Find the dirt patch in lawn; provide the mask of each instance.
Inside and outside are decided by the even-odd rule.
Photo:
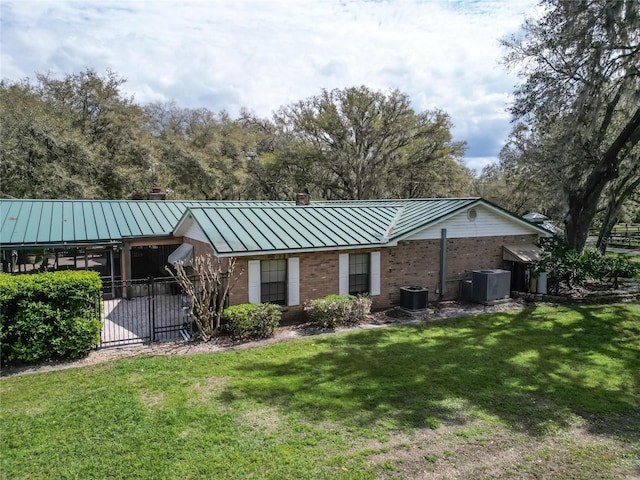
[[[639,478],[629,473],[637,469],[639,465],[625,465],[624,457],[630,446],[614,439],[595,434],[581,424],[564,431],[542,437],[532,437],[523,433],[518,434],[496,425],[483,428],[480,421],[465,426],[464,432],[477,432],[463,435],[459,426],[440,427],[436,430],[420,429],[410,436],[400,435],[390,438],[387,442],[369,446],[375,452],[369,456],[369,463],[375,467],[381,479],[403,478],[407,480],[428,478],[433,479],[560,479],[620,478],[630,480]]]

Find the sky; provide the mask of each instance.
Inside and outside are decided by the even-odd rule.
[[[363,85],[378,91],[399,90],[409,96],[416,112],[439,108],[452,116],[454,140],[468,142],[464,164],[479,173],[485,165],[495,162],[510,130],[509,104],[518,78],[501,64],[505,52],[499,41],[518,31],[526,16],[536,16],[537,0],[152,0],[0,0],[0,77],[14,81],[44,73],[59,77],[91,68],[102,74],[110,71],[127,80],[121,89],[139,104],[174,101],[180,107],[226,111],[235,118],[243,107],[266,119],[281,107],[320,94],[323,89],[340,89]]]

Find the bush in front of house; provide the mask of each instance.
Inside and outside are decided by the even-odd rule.
[[[357,324],[363,322],[370,313],[372,303],[370,297],[366,296],[342,295],[328,295],[328,296],[306,302],[304,309],[312,322],[320,326],[327,328],[331,328],[342,325]]]
[[[223,331],[229,333],[234,339],[262,338],[272,337],[275,329],[279,325],[281,318],[281,312],[277,305],[265,303],[262,304],[242,304],[228,307],[223,311],[221,325]]]
[[[58,358],[78,358],[99,344],[101,331],[101,313],[102,285],[98,273],[89,271],[59,271],[15,276],[8,274],[0,274],[0,352],[2,364],[6,365],[18,362],[35,362]]]

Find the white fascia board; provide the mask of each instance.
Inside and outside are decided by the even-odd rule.
[[[378,244],[360,245],[344,247],[326,247],[306,249],[285,249],[279,250],[257,251],[233,253],[215,253],[216,256],[221,258],[232,257],[249,257],[265,255],[284,254],[288,254],[295,255],[304,253],[325,252],[336,252],[349,251],[363,249],[378,249],[397,246],[397,239],[391,242],[383,244]]]
[[[184,236],[184,234],[195,221],[189,211],[187,210],[180,219],[176,225],[173,230],[173,236]]]

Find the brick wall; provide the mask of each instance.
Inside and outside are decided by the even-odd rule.
[[[382,309],[399,302],[400,287],[410,285],[422,286],[429,288],[429,301],[439,300],[439,295],[435,292],[439,287],[440,240],[401,241],[397,246],[384,248],[377,250],[367,249],[349,250],[348,253],[365,253],[378,250],[381,254],[380,265],[381,278],[380,295],[373,297],[373,309]],[[286,308],[283,317],[284,322],[299,320],[302,316],[302,307],[305,301],[337,293],[339,289],[339,251],[292,254],[288,255],[269,255],[238,258],[230,298],[231,304],[248,303],[248,261],[254,259],[264,260],[293,257],[300,258],[300,305]],[[511,236],[447,239],[447,267],[444,299],[453,299],[459,296],[460,280],[469,277],[471,271],[481,269],[506,268],[502,247],[507,244],[527,244],[536,241],[537,235]],[[194,245],[194,256],[213,252],[208,244],[185,237],[185,241]]]
[[[514,244],[526,244],[533,243],[537,238],[537,235],[507,236],[447,239],[445,290],[443,299],[453,299],[458,297],[460,292],[460,281],[469,277],[471,270],[502,268],[506,268],[507,264],[503,260],[503,245]],[[397,246],[389,248],[389,265],[387,281],[390,303],[399,303],[400,287],[410,285],[428,287],[430,301],[436,300],[440,298],[436,292],[439,288],[440,251],[440,240],[400,241]]]

